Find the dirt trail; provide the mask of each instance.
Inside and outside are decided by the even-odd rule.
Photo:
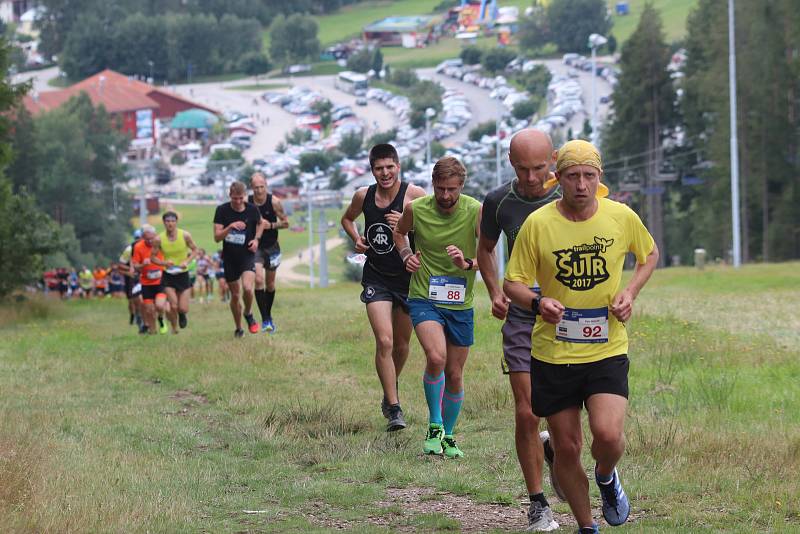
[[[284,257],[277,272],[277,281],[281,283],[309,284],[309,275],[294,272],[294,267],[308,262],[309,249],[305,248],[300,251],[298,255],[293,255],[290,257]],[[330,251],[345,242],[342,237],[334,237],[336,238],[326,239],[326,250]],[[315,260],[319,258],[320,246],[317,244],[313,247]],[[318,280],[318,271],[315,267],[315,280]]]

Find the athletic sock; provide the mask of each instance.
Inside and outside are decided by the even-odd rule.
[[[433,377],[426,373],[423,376],[423,383],[426,400],[429,410],[429,423],[433,423],[442,424],[442,395],[444,391],[444,385],[445,379],[443,370],[438,377]]]
[[[453,435],[453,431],[464,400],[464,393],[463,389],[457,393],[451,393],[445,389],[443,393],[442,408],[443,422],[445,435]]]
[[[531,494],[529,495],[529,499],[531,503],[535,502],[539,502],[543,508],[545,508],[549,507],[549,504],[545,497],[543,493],[539,492],[541,493],[535,494]]]
[[[271,319],[272,315],[271,312],[275,297],[275,290],[271,291],[265,289],[266,299],[266,317]]]
[[[611,475],[605,476],[595,473],[595,480],[600,484],[606,485],[610,484],[613,480],[613,472]]]
[[[262,321],[266,321],[269,317],[269,315],[266,310],[267,308],[266,300],[267,300],[266,294],[266,290],[262,289],[255,289],[255,299],[261,315]]]

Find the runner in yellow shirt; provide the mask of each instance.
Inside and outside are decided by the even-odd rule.
[[[554,468],[558,482],[571,507],[582,533],[597,532],[589,502],[587,477],[579,459],[582,444],[580,412],[586,405],[593,439],[592,454],[595,460],[595,478],[600,489],[604,519],[611,525],[620,525],[628,519],[630,505],[619,479],[616,466],[624,451],[623,427],[628,395],[628,341],[624,323],[631,317],[633,302],[655,268],[658,258],[658,250],[653,239],[636,214],[627,206],[596,195],[602,174],[600,153],[588,142],[576,140],[565,144],[558,152],[556,173],[563,197],[539,209],[527,218],[517,237],[505,277],[504,292],[514,303],[540,313],[543,321],[536,321],[532,336],[532,404],[535,415],[547,418],[555,451]],[[624,258],[629,251],[635,255],[637,264],[634,274],[625,288],[620,291]],[[530,294],[535,280],[541,286],[541,296]]]

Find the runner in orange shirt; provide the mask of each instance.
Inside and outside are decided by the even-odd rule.
[[[105,296],[108,285],[107,277],[108,275],[108,271],[102,267],[96,266],[92,274],[94,279],[94,291],[95,295],[100,297]]]
[[[153,226],[146,225],[142,227],[144,237],[134,245],[131,261],[133,266],[140,274],[143,318],[150,334],[156,334],[156,312],[163,315],[168,309],[167,297],[162,286],[162,277],[163,267],[152,263],[151,258],[153,244],[157,234]],[[163,255],[160,251],[156,257],[163,262]],[[166,333],[166,327],[162,330]]]

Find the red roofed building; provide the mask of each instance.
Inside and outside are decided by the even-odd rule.
[[[69,87],[61,90],[41,92],[35,95],[29,95],[24,98],[24,105],[31,114],[35,115],[58,108],[71,98],[85,92],[95,106],[103,105],[110,114],[121,119],[121,130],[130,134],[134,140],[156,140],[157,134],[154,120],[159,119],[164,122],[172,118],[178,112],[194,108],[203,109],[215,114],[220,114],[214,110],[159,87],[148,84],[107,69]]]

